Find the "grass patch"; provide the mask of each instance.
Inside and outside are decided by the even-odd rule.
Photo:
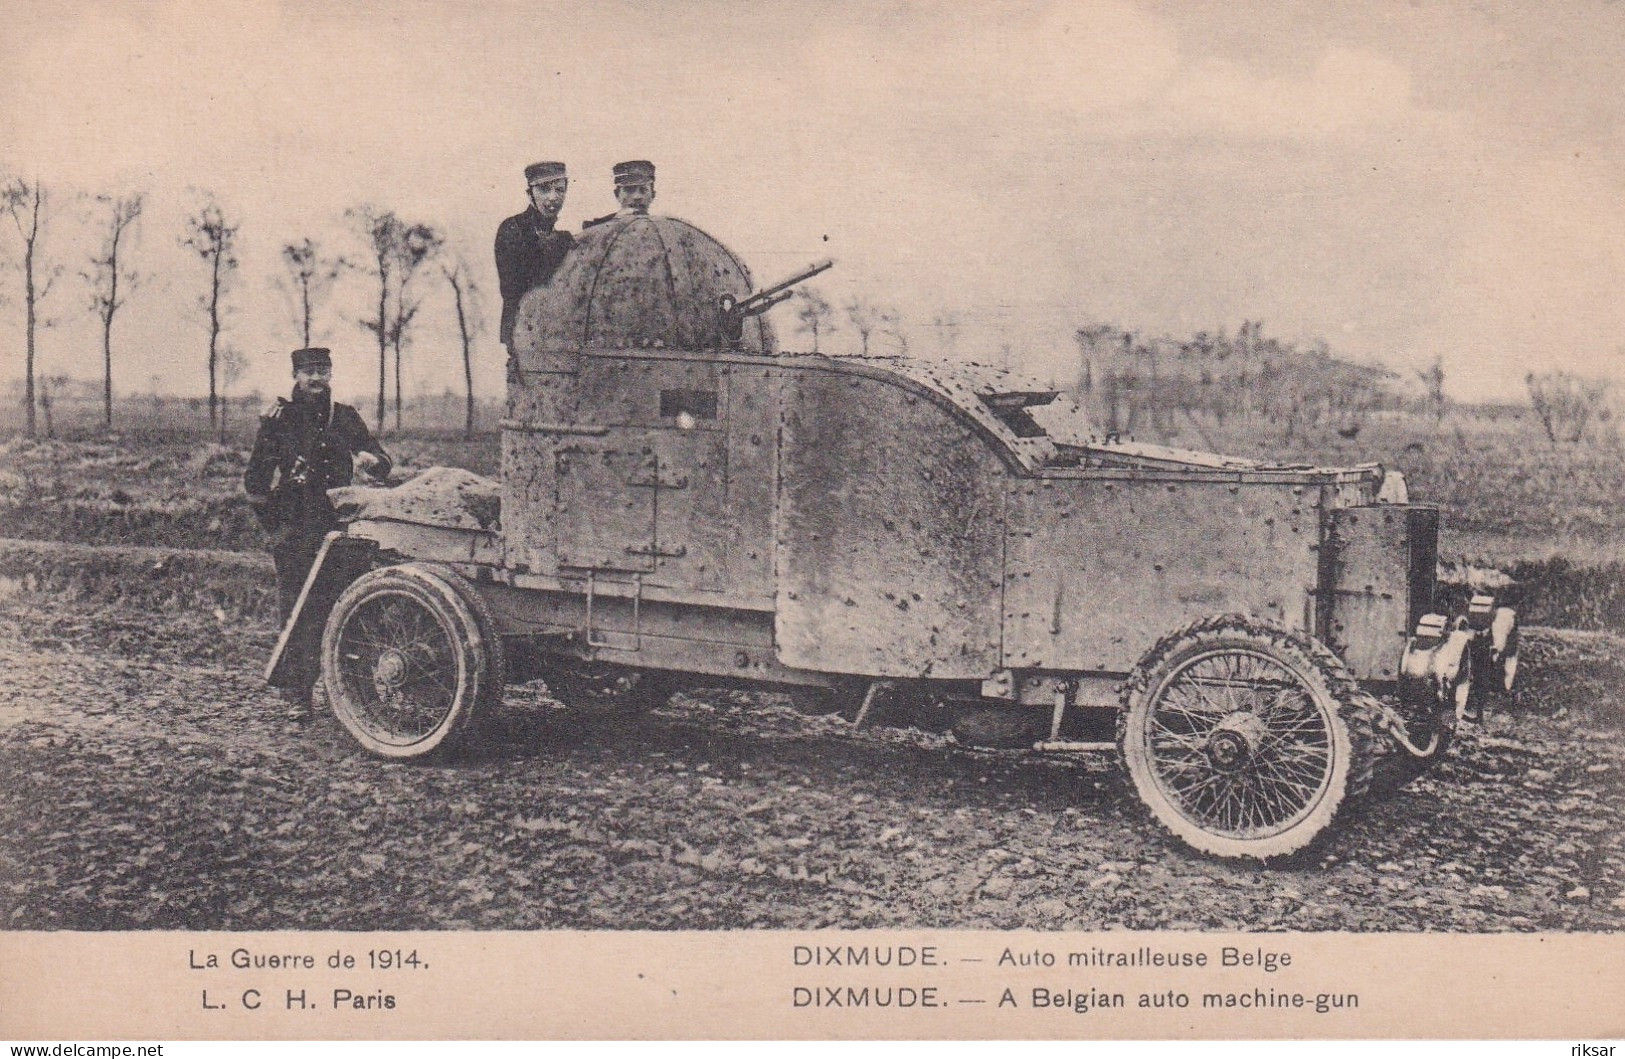
[[[269,555],[131,547],[115,548],[45,542],[0,541],[0,582],[9,594],[65,603],[124,608],[151,615],[201,614],[236,624],[273,625],[277,619],[278,597],[273,567]]]

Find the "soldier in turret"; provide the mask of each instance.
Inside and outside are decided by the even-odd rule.
[[[644,160],[633,160],[618,163],[613,166],[614,192],[620,207],[616,212],[584,222],[584,229],[614,220],[647,215],[655,195],[655,168],[652,162]]]
[[[538,162],[525,168],[530,206],[523,212],[505,219],[498,228],[494,249],[502,301],[500,340],[511,349],[512,334],[519,301],[527,291],[548,281],[574,245],[574,239],[569,232],[555,228],[569,186],[564,162]]]
[[[379,480],[388,476],[393,463],[354,408],[331,399],[332,358],[328,348],[297,349],[291,354],[294,384],[291,400],[280,399],[263,414],[243,481],[251,508],[269,536],[277,577],[282,622],[286,624],[325,535],[340,525],[326,490],[351,484],[355,467]],[[313,662],[302,667],[284,689],[291,701],[290,719],[301,723],[309,718],[310,698],[317,674]]]

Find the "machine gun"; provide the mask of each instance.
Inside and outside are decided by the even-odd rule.
[[[723,335],[731,344],[740,341],[743,331],[743,323],[746,318],[759,315],[790,298],[794,292],[792,288],[833,267],[833,260],[825,259],[806,268],[787,279],[741,298],[728,294],[721,295],[717,302]]]

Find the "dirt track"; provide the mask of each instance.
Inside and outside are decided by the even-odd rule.
[[[537,686],[513,688],[490,750],[457,767],[385,764],[361,754],[330,720],[306,732],[289,731],[257,675],[272,633],[197,614],[163,620],[143,611],[51,604],[15,587],[0,604],[0,879],[0,924],[27,929],[970,927],[1059,929],[1166,928],[1265,930],[1615,930],[1625,927],[1625,756],[1616,733],[1547,717],[1502,717],[1466,733],[1449,763],[1398,796],[1358,809],[1294,863],[1267,869],[1198,857],[1152,827],[1111,758],[1059,759],[965,750],[942,736],[812,719],[740,694],[701,691],[629,721],[559,707]]]

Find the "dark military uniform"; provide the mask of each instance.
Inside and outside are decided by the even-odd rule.
[[[498,228],[494,249],[502,301],[502,309],[499,338],[505,345],[510,344],[519,302],[526,292],[547,282],[576,243],[569,232],[555,229],[555,220],[543,217],[533,206],[522,213],[505,219]]]
[[[296,391],[293,400],[280,399],[262,418],[244,478],[244,487],[256,515],[269,536],[277,575],[282,621],[288,620],[325,535],[341,525],[326,490],[352,484],[354,455],[365,450],[382,461],[370,472],[381,478],[387,475],[393,463],[353,407],[330,400],[330,396],[313,397]],[[317,676],[313,665],[296,675],[294,690],[307,695]]]

